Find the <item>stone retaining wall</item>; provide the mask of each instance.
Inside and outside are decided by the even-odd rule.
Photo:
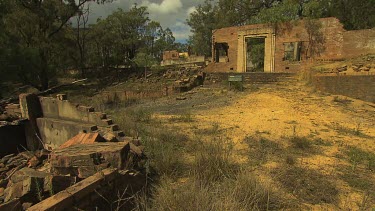
[[[333,94],[342,95],[370,102],[375,103],[375,75],[339,75],[337,76],[315,76],[313,79],[313,85],[320,91],[327,92]]]

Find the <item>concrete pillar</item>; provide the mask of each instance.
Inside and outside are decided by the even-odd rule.
[[[21,94],[19,97],[22,118],[30,120],[25,124],[25,129],[26,141],[28,150],[34,151],[43,147],[42,143],[41,143],[39,130],[37,126],[36,119],[40,117],[42,117],[42,110],[40,104],[39,98],[36,95],[32,94]]]
[[[246,49],[245,48],[245,38],[243,32],[240,32],[238,35],[238,45],[237,52],[238,50],[237,59],[237,72],[246,72],[245,69],[245,62],[246,58],[245,53]]]

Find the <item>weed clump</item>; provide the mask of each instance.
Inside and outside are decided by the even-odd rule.
[[[305,152],[313,150],[312,149],[312,143],[307,137],[293,136],[290,139],[291,144],[294,149],[305,151]]]
[[[214,139],[208,142],[200,142],[196,147],[195,152],[196,150],[194,162],[192,166],[192,174],[197,181],[202,184],[208,184],[216,182],[221,180],[225,178],[229,178],[233,176],[239,168],[233,162],[232,155],[232,151],[233,147],[231,141],[220,139]]]
[[[143,142],[146,147],[145,150],[148,156],[150,161],[150,165],[159,175],[173,176],[177,176],[182,174],[184,169],[184,165],[183,160],[184,152],[182,149],[183,144],[187,141],[188,137],[180,134],[169,131],[170,132],[163,132],[159,133],[154,137],[146,137]]]
[[[184,113],[182,114],[181,114],[177,116],[173,116],[170,120],[172,122],[194,122],[194,116],[190,113]]]
[[[169,179],[160,182],[162,183],[156,187],[152,204],[153,210],[175,210],[179,211],[202,210],[279,210],[288,206],[287,205],[270,185],[262,182],[249,172],[241,171],[232,178],[228,178],[219,183],[212,183],[208,185],[204,185],[192,179],[187,180],[186,182],[173,185],[169,184],[173,181]]]
[[[369,171],[370,170],[375,170],[375,154],[370,152],[367,152],[359,148],[352,146],[350,146],[346,151],[346,155],[347,155],[349,160],[352,165],[352,170],[356,170],[357,166],[360,164],[365,164]]]
[[[279,144],[277,143],[264,138],[247,137],[246,136],[245,141],[248,145],[250,149],[249,157],[249,161],[254,164],[258,165],[266,163],[272,156],[276,155],[282,151],[282,150]]]

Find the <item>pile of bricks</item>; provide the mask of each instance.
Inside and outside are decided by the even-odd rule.
[[[142,146],[138,140],[126,140],[119,142],[109,142],[98,133],[80,133],[53,151],[41,150],[34,152],[27,151],[17,154],[8,155],[0,159],[0,210],[27,210],[36,204],[41,203],[46,199],[50,200],[57,194],[64,191],[68,188],[82,182],[86,184],[90,187],[95,184],[90,184],[90,178],[99,172],[112,170],[117,172],[123,170],[141,170],[145,159]],[[75,188],[76,192],[79,193],[85,192],[85,196],[90,194],[94,190],[90,189],[80,190],[84,187],[80,186],[79,191]],[[48,202],[49,205],[54,206],[54,203]]]

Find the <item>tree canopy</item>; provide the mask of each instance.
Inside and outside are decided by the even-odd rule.
[[[375,27],[375,0],[221,0],[215,1],[211,0],[207,0],[202,4],[198,5],[196,12],[192,13],[186,23],[191,27],[192,35],[189,39],[189,43],[194,51],[199,54],[206,55],[211,55],[212,30],[230,26],[238,26],[247,24],[264,23],[277,23],[306,18],[310,19],[328,17],[337,17],[343,24],[345,29],[349,30],[360,29],[366,29]]]
[[[113,0],[53,0],[45,1],[41,0],[33,1],[21,0],[17,1],[9,0],[0,0],[0,59],[2,63],[1,74],[8,77],[1,77],[0,83],[7,81],[16,81],[43,90],[47,89],[56,78],[67,70],[72,69],[80,70],[83,78],[87,68],[109,68],[123,66],[131,67],[138,64],[134,60],[139,52],[147,53],[150,58],[160,61],[164,50],[171,50],[177,47],[171,30],[162,28],[160,23],[150,20],[146,7],[139,7],[135,5],[127,11],[119,9],[114,12],[104,19],[100,19],[94,24],[89,25],[88,21],[90,13],[89,2],[95,2],[100,4],[109,2]]]

